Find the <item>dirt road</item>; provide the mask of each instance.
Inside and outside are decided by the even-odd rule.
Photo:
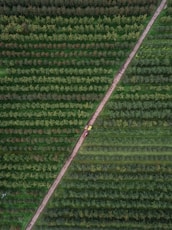
[[[93,125],[95,121],[104,107],[121,78],[138,50],[153,24],[158,16],[165,6],[166,4],[166,0],[162,0],[161,4],[160,5],[157,9],[152,18],[145,29],[140,38],[133,49],[126,61],[119,71],[114,77],[113,83],[112,84],[105,95],[95,112],[89,122],[88,125]],[[87,130],[84,130],[74,148],[70,156],[64,165],[57,177],[45,196],[37,210],[26,228],[26,230],[31,230],[40,215],[51,197],[67,170],[72,161],[76,155],[86,136]]]

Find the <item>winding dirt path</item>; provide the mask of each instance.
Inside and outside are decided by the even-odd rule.
[[[132,60],[142,43],[156,19],[160,13],[164,8],[166,4],[166,0],[162,0],[160,5],[155,12],[153,16],[145,29],[138,41],[132,51],[124,64],[115,76],[112,84],[105,95],[89,122],[88,125],[93,125],[108,100],[122,77]],[[26,230],[31,230],[36,222],[38,218],[47,204],[52,195],[66,172],[72,161],[76,155],[84,140],[88,131],[84,130],[82,133],[71,154],[53,183],[45,196],[30,222],[28,224],[26,228]]]

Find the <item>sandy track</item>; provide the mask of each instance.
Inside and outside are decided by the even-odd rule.
[[[132,60],[142,43],[156,19],[165,6],[166,4],[166,0],[162,0],[161,4],[160,5],[157,9],[141,36],[133,49],[126,61],[115,76],[112,84],[105,95],[89,122],[88,125],[93,125],[108,100],[122,77]],[[68,159],[65,163],[60,172],[51,186],[34,215],[30,222],[28,224],[26,228],[26,230],[31,230],[36,222],[38,218],[47,204],[52,195],[66,172],[72,161],[76,155],[83,142],[86,137],[86,134],[87,130],[84,130],[81,135],[76,144],[71,154]]]

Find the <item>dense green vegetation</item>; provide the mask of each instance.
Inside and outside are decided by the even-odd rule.
[[[172,6],[169,1],[168,6],[156,23],[134,59],[131,65],[100,116],[97,120],[91,132],[58,189],[34,229],[127,229],[172,229],[172,208],[171,204],[172,198],[172,160],[172,131],[171,127],[172,123],[172,58],[171,56],[172,44],[171,38],[172,34],[172,27],[170,26],[172,19],[170,14]]]
[[[158,0],[146,1],[141,0],[133,1],[73,1],[29,0],[6,1],[2,0],[0,4],[0,130],[0,190],[1,200],[0,229],[23,228],[30,219],[73,147],[79,135],[113,79],[114,74],[125,60],[138,38],[150,16],[158,4]]]
[[[102,152],[102,155],[97,152],[84,152],[84,154],[79,154],[74,162],[69,172],[64,179],[59,190],[55,193],[54,197],[43,214],[41,221],[36,226],[34,229],[160,229],[171,229],[172,224],[171,207],[171,196],[172,188],[171,183],[172,161],[172,156],[166,154],[162,155],[152,154],[146,155],[142,152],[128,152],[126,155],[121,152]]]

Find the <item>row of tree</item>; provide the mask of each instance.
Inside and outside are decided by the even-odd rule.
[[[114,41],[112,42],[117,41],[120,37],[121,42],[126,41],[130,42],[135,41],[137,40],[141,32],[137,31],[136,32],[132,31],[127,34],[117,34],[115,31],[111,32],[103,33],[103,30],[102,33],[92,34],[74,34],[70,33],[70,34],[63,33],[59,34],[55,34],[49,35],[45,33],[37,34],[23,35],[18,33],[12,34],[7,34],[5,33],[1,34],[1,41],[6,42],[10,41],[11,42],[18,42],[25,43],[36,42],[34,43],[43,42],[52,42],[50,43],[59,42],[76,42],[74,43],[81,42],[91,42]]]
[[[46,75],[67,76],[98,76],[102,75],[111,76],[112,72],[112,70],[108,68],[98,67],[100,68],[93,66],[93,68],[75,68],[77,67],[71,68],[46,68],[40,67],[36,68],[30,67],[32,68],[27,68],[23,69],[19,68],[8,68],[7,70],[8,74],[12,75],[12,76],[16,74],[16,75],[21,76],[19,75],[29,76],[33,75],[48,76]]]
[[[69,50],[71,51],[67,53],[64,49],[64,51],[61,50],[52,52],[45,51],[39,52],[41,51],[29,51],[31,52],[25,51],[16,51],[12,50],[10,51],[8,50],[0,52],[2,58],[3,57],[4,57],[2,60],[6,57],[7,58],[17,58],[21,61],[20,59],[22,59],[24,63],[24,61],[29,61],[29,60],[34,62],[36,59],[34,58],[37,58],[37,61],[45,60],[42,58],[46,58],[47,62],[49,61],[64,60],[62,59],[73,58],[83,58],[81,59],[90,58],[108,58],[115,59],[115,57],[120,58],[120,57],[124,57],[126,55],[125,50],[106,50],[108,49],[102,50],[96,50],[98,49],[88,50],[77,49],[75,50]],[[10,60],[15,62],[17,60]],[[31,58],[32,58],[32,60],[28,59]],[[51,59],[53,58],[54,60]]]
[[[122,102],[118,101],[113,100],[115,101],[110,102],[108,106],[110,111],[122,111],[139,110],[146,110],[148,111],[152,109],[157,109],[157,110],[161,109],[161,110],[165,109],[172,108],[172,102],[170,101],[161,101],[163,102],[151,100],[147,101],[120,101]]]
[[[58,76],[34,76],[34,75],[29,77],[25,76],[21,76],[17,78],[9,76],[5,76],[2,78],[0,78],[0,83],[5,85],[18,84],[31,84],[35,85],[38,84],[42,85],[49,84],[58,84],[60,88],[61,84],[70,85],[88,85],[88,86],[92,84],[100,85],[103,84],[110,84],[112,79],[105,75],[104,77],[103,75],[99,76],[92,77],[88,76],[83,77],[81,76],[66,76],[62,77]],[[74,105],[72,106],[77,106],[78,104]]]
[[[40,153],[40,152],[44,154],[45,152],[49,152],[64,153],[64,152],[68,154],[70,153],[71,147],[72,146],[64,146],[64,142],[62,146],[58,145],[41,145],[37,146],[32,144],[28,145],[25,144],[21,145],[13,144],[15,145],[9,144],[4,145],[0,146],[0,150],[3,152],[17,152],[21,154],[21,153],[25,152],[33,152]],[[1,183],[0,187],[2,185]],[[10,184],[9,187],[10,189]],[[36,185],[36,182],[35,183]]]
[[[113,119],[108,117],[106,121],[105,119],[103,122],[103,124],[101,124],[102,127],[107,128],[111,127],[118,128],[139,128],[143,127],[141,128],[147,127],[145,128],[159,127],[157,126],[164,127],[168,127],[169,124],[170,126],[170,119],[168,115],[168,120],[165,119],[163,120],[155,118],[153,119],[146,118],[146,117],[141,120],[138,118],[139,119],[127,118],[123,118],[123,119],[119,117],[118,119]]]
[[[18,16],[18,17],[14,15],[12,16],[1,15],[0,17],[0,21],[1,23],[0,28],[5,28],[5,26],[7,26],[11,27],[13,24],[16,28],[16,26],[20,26],[18,27],[21,28],[21,26],[26,29],[32,28],[33,29],[39,27],[37,28],[42,28],[42,29],[47,26],[58,28],[62,28],[66,29],[64,27],[68,28],[68,26],[71,26],[72,28],[76,26],[98,26],[96,27],[103,26],[116,26],[121,25],[121,26],[137,24],[138,25],[142,24],[142,22],[147,18],[147,14],[143,15],[136,16],[132,15],[131,17],[127,17],[123,15],[120,16],[115,14],[113,17],[108,16],[104,16],[96,18],[92,17],[75,17],[77,16],[70,17],[66,17],[58,16],[54,17],[48,16],[44,17],[38,16],[34,17],[34,19],[25,17],[23,16]]]
[[[77,67],[81,68],[83,65],[84,69],[87,65],[90,69],[90,67],[103,67],[108,68],[112,66],[119,66],[121,62],[118,56],[116,60],[112,58],[102,58],[98,59],[96,56],[96,61],[94,57],[92,58],[87,59],[87,58],[80,59],[79,60],[77,56],[76,58],[68,59],[62,59],[62,58],[58,60],[52,59],[30,59],[10,60],[10,61],[6,59],[7,60],[0,60],[0,64],[1,66],[14,67],[16,66],[17,68],[19,67],[23,68],[31,66],[32,68],[35,67],[54,67],[67,67],[65,68]],[[120,53],[124,54],[123,52]]]
[[[27,110],[29,109],[34,110],[39,110],[37,109],[44,110],[59,110],[66,111],[70,110],[75,111],[86,111],[93,108],[92,103],[88,102],[77,103],[69,102],[64,103],[62,102],[57,103],[53,102],[50,103],[46,102],[28,102],[24,101],[22,102],[9,102],[2,105],[2,112],[6,110],[12,110],[10,111],[17,110]],[[165,108],[165,107],[166,106],[162,107]]]
[[[123,80],[123,84],[131,85],[142,84],[157,84],[155,85],[159,84],[163,85],[170,84],[172,83],[172,80],[171,75],[157,75],[159,74],[153,75],[143,76],[133,75],[131,74],[130,76],[126,76]]]
[[[122,25],[118,24],[115,28],[112,22],[110,25],[104,24],[87,24],[85,25],[81,24],[73,25],[71,24],[62,26],[53,24],[48,25],[46,24],[42,25],[38,24],[32,24],[27,26],[26,24],[19,25],[19,24],[12,22],[10,24],[6,25],[0,25],[0,31],[2,31],[2,33],[11,34],[17,34],[15,33],[22,34],[28,34],[32,33],[37,34],[45,33],[49,35],[56,33],[60,34],[63,33],[68,34],[68,35],[72,33],[83,34],[89,34],[100,33],[104,34],[110,32],[108,33],[115,31],[115,32],[125,34],[123,33],[128,33],[131,31],[139,31],[143,29],[143,25],[138,24],[135,22],[132,24],[126,24]]]
[[[8,135],[11,136],[11,134],[16,136],[16,135],[20,136],[37,135],[60,135],[58,134],[64,135],[65,133],[65,135],[70,137],[77,133],[79,133],[79,129],[70,127],[70,129],[66,128],[60,129],[54,128],[48,129],[40,128],[36,129],[32,128],[15,128],[17,129],[11,128],[0,128],[0,135],[4,135],[4,136]]]
[[[73,128],[76,127],[80,126],[84,127],[85,124],[83,120],[79,120],[75,119],[76,120],[68,119],[64,119],[60,120],[55,118],[55,119],[50,118],[48,119],[43,120],[41,119],[37,119],[31,120],[33,119],[27,119],[27,121],[25,118],[23,119],[18,120],[20,119],[11,120],[13,119],[7,120],[9,119],[5,120],[4,118],[3,123],[1,126],[2,128],[9,127],[40,127],[46,127],[44,128],[51,127],[66,127],[73,126]]]
[[[57,42],[45,43],[44,42],[38,43],[32,43],[28,41],[27,43],[23,43],[11,42],[10,41],[4,42],[0,41],[0,48],[2,51],[0,52],[7,52],[8,55],[13,50],[20,52],[21,55],[26,52],[26,53],[31,50],[35,50],[35,52],[41,52],[43,49],[46,54],[47,50],[55,52],[56,49],[59,52],[66,50],[64,49],[75,50],[79,50],[79,49],[83,50],[87,50],[92,49],[104,51],[105,49],[108,50],[114,49],[112,50],[127,49],[133,47],[134,43],[129,41],[118,42],[118,41],[112,43],[104,41],[96,42],[93,41],[88,43],[88,42],[81,43],[76,41],[77,42],[71,43],[67,42],[63,42],[55,43]]]
[[[73,169],[80,167],[90,167],[89,163],[94,165],[94,164],[101,167],[101,165],[105,169],[109,167],[108,165],[112,164],[114,163],[112,162],[116,162],[115,164],[122,162],[125,164],[126,162],[129,163],[129,162],[134,163],[132,164],[139,162],[137,161],[141,161],[141,164],[147,162],[154,164],[155,162],[160,161],[160,162],[165,161],[171,162],[172,158],[172,155],[168,154],[162,154],[164,155],[158,154],[139,154],[141,153],[135,154],[127,154],[129,155],[117,153],[113,155],[107,154],[90,154],[92,155],[85,154],[81,154],[77,156],[77,159],[75,159],[76,164],[73,165],[72,168]],[[132,135],[132,132],[131,131],[129,131],[131,135]],[[119,133],[119,131],[117,131],[117,136]],[[141,137],[143,135],[142,131],[141,133]],[[135,134],[135,129],[133,132]],[[106,138],[106,133],[104,135]],[[170,134],[172,132],[171,130]],[[109,164],[105,163],[108,162],[108,163]]]
[[[43,109],[36,110],[32,110],[22,111],[22,106],[21,104],[20,111],[14,111],[10,110],[8,111],[4,111],[0,112],[1,119],[2,118],[20,118],[24,119],[31,118],[40,118],[44,119],[48,117],[49,119],[51,118],[62,119],[66,118],[67,119],[86,119],[87,117],[87,112],[80,110],[75,110],[69,109],[65,111],[66,110],[61,110],[59,109],[55,110],[55,109],[46,111]]]
[[[78,7],[74,7],[60,6],[62,7],[48,6],[49,7],[44,6],[40,7],[32,6],[25,7],[20,5],[16,6],[12,6],[10,7],[6,5],[0,6],[0,14],[9,16],[14,15],[18,16],[23,15],[27,17],[41,16],[44,17],[48,15],[53,17],[58,16],[63,16],[70,17],[77,16],[81,17],[88,16],[92,16],[97,17],[106,15],[109,16],[117,15],[134,16],[144,15],[146,14],[150,15],[152,12],[156,7],[154,4],[148,4],[144,6],[133,5],[119,6],[87,6],[83,8],[79,6]]]
[[[42,93],[46,92],[47,93],[51,92],[58,93],[74,93],[76,92],[77,94],[84,93],[92,93],[96,92],[96,93],[100,92],[104,92],[105,86],[106,85],[86,85],[82,84],[78,85],[77,84],[69,85],[64,85],[66,86],[60,85],[38,85],[40,84],[32,85],[34,84],[28,85],[21,85],[17,84],[15,85],[5,85],[1,88],[0,89],[0,93],[6,93],[11,92],[9,93],[17,92],[22,93],[20,92],[25,92],[29,93],[34,92],[34,93],[39,92],[37,93]],[[107,86],[106,87],[107,89]]]
[[[119,0],[111,1],[103,0],[99,1],[83,0],[64,0],[66,1],[60,0],[29,0],[29,2],[26,0],[19,0],[14,2],[11,0],[5,0],[0,2],[0,5],[14,6],[18,6],[18,5],[26,7],[33,6],[39,7],[48,6],[63,7],[61,6],[70,7],[75,7],[79,6],[84,8],[88,6],[104,6],[102,7],[109,6],[119,6],[134,5],[143,6],[148,5],[148,4],[147,0],[123,0],[117,1]],[[157,1],[155,0],[149,0],[149,4],[157,4]]]
[[[77,94],[75,93],[65,94],[53,93],[55,92],[49,93],[41,93],[29,92],[23,93],[21,94],[20,92],[16,93],[15,92],[11,93],[4,93],[0,94],[0,101],[3,101],[4,103],[11,100],[15,102],[15,101],[19,102],[24,101],[37,101],[41,102],[43,101],[50,102],[50,101],[62,102],[70,101],[75,102],[96,102],[102,98],[103,94],[101,93],[81,93]]]

